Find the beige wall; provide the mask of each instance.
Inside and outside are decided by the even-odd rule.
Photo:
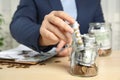
[[[2,28],[2,32],[5,39],[4,42],[4,46],[2,47],[0,47],[0,49],[4,50],[12,48],[17,46],[18,45],[16,41],[14,40],[13,39],[10,34],[9,27],[10,21],[11,23],[11,18],[15,10],[17,5],[18,5],[19,1],[20,0],[0,0],[0,14],[1,12],[5,21],[5,23],[1,26]]]

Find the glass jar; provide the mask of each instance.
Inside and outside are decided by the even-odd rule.
[[[107,56],[111,54],[112,50],[112,33],[111,24],[109,23],[90,23],[89,26],[90,24],[89,31],[88,30],[89,34],[91,34],[95,35],[96,40],[99,47],[98,52],[99,56]]]
[[[97,54],[97,49],[95,39],[95,37],[87,34],[83,35],[81,35],[79,29],[76,27],[79,27],[79,25],[76,25],[79,23],[74,23],[77,24],[72,26],[72,27],[74,30],[73,37],[72,48],[72,52],[70,56],[70,73],[73,75],[87,77],[96,76],[98,71],[98,69],[95,62],[96,58],[98,53]],[[81,43],[78,41],[81,40]],[[77,36],[76,34],[77,32]]]

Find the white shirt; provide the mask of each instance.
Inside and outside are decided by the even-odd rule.
[[[76,4],[75,0],[61,0],[61,3],[63,7],[63,10],[72,17],[76,20],[77,18],[77,11]]]

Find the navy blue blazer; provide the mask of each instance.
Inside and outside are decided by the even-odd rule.
[[[20,3],[13,17],[13,19],[10,26],[10,30],[12,35],[18,42],[27,46],[39,52],[43,49],[42,48],[38,43],[38,40],[40,36],[39,31],[40,26],[43,20],[45,15],[49,14],[51,11],[56,10],[56,11],[63,10],[60,0],[20,0]],[[88,32],[89,24],[89,23],[94,22],[104,22],[103,14],[102,11],[101,7],[100,0],[74,0],[76,1],[77,11],[77,20],[81,26],[80,25],[80,30],[82,34]],[[47,51],[53,47],[51,46],[50,46],[45,49],[42,51]]]

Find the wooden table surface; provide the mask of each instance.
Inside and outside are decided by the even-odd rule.
[[[64,57],[60,58],[61,57],[57,58],[59,57],[50,59],[44,63],[47,65],[36,65],[32,66],[29,68],[23,69],[25,68],[7,68],[6,66],[2,66],[3,69],[0,69],[0,80],[120,80],[120,51],[113,51],[111,55],[107,57],[99,57],[98,60],[98,65],[99,71],[97,76],[93,77],[82,77],[72,76],[69,72],[69,62],[68,57]],[[57,61],[62,61],[58,63],[56,63],[54,62]]]

